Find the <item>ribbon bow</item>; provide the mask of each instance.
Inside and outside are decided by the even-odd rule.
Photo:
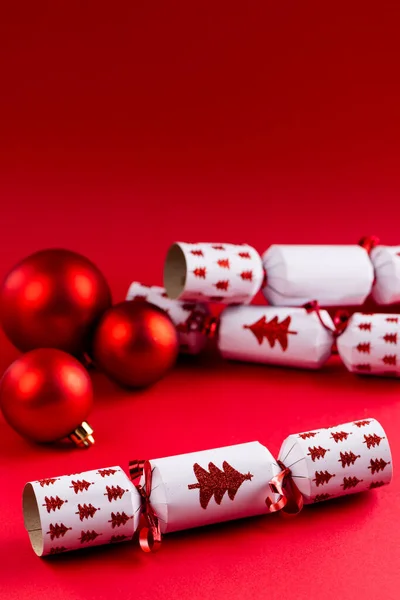
[[[138,491],[141,497],[141,513],[145,524],[140,527],[139,532],[139,542],[141,549],[145,552],[153,552],[159,549],[161,542],[161,532],[159,520],[155,511],[150,502],[151,491],[152,487],[152,471],[150,461],[134,460],[129,462],[129,471],[131,479]],[[140,485],[140,480],[142,475],[144,475],[144,484]]]
[[[282,471],[270,480],[269,485],[272,492],[280,495],[278,501],[273,503],[268,497],[266,500],[266,504],[270,512],[275,512],[280,511],[285,516],[295,516],[302,510],[304,502],[303,497],[301,493],[293,481],[290,469],[286,467],[279,459],[277,462]]]

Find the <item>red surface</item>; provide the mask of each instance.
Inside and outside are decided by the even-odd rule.
[[[160,284],[165,250],[174,239],[249,242],[262,251],[270,242],[351,243],[363,234],[376,233],[386,243],[399,243],[399,189],[400,89],[397,3],[335,2],[172,2],[56,3],[8,3],[10,14],[0,17],[1,71],[0,115],[1,275],[25,254],[47,246],[64,246],[87,255],[106,273],[116,300],[122,299],[132,278]],[[151,557],[128,545],[40,560],[33,554],[23,527],[20,507],[22,486],[27,480],[116,464],[126,465],[129,458],[159,456],[258,439],[276,453],[284,437],[293,432],[373,416],[382,422],[391,440],[395,462],[400,450],[399,382],[354,377],[335,361],[316,374],[256,366],[228,364],[206,355],[200,360],[184,360],[172,374],[147,391],[129,394],[95,375],[96,406],[91,418],[98,444],[88,451],[29,445],[0,421],[0,542],[0,597],[13,600],[130,598],[170,600],[232,598],[395,599],[400,581],[399,478],[390,486],[365,495],[308,508],[293,521],[271,516],[167,536],[160,552]],[[5,368],[18,353],[1,337],[1,369]]]

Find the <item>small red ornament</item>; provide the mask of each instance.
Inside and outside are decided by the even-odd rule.
[[[1,322],[6,335],[15,346],[22,351],[28,351],[36,348],[45,347],[57,348],[75,355],[81,355],[86,348],[95,325],[103,313],[111,304],[111,295],[109,287],[104,277],[94,264],[86,258],[71,251],[60,249],[47,249],[31,255],[23,260],[10,271],[2,285],[0,292]]]
[[[178,353],[178,337],[175,327],[167,314],[161,309],[146,302],[133,302],[125,301],[109,309],[104,315],[95,333],[94,339],[93,352],[95,362],[107,375],[118,383],[130,387],[141,387],[149,385],[161,378],[175,363]]]
[[[86,447],[94,443],[91,428],[85,421],[93,402],[93,394],[91,380],[86,370],[76,359],[62,351],[54,349],[36,349],[20,357],[7,369],[0,383],[0,406],[7,422],[22,436],[37,442],[52,442],[67,436],[78,445]]]

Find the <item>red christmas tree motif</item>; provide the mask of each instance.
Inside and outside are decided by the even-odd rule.
[[[128,516],[125,512],[119,513],[121,512],[114,513],[113,511],[111,514],[111,519],[107,522],[111,523],[112,528],[119,527],[124,525],[131,519],[133,519],[133,516]]]
[[[45,506],[48,513],[52,511],[60,510],[62,505],[69,501],[60,499],[59,496],[53,497],[54,496],[47,497],[47,495],[44,499],[46,503],[41,506]]]
[[[190,253],[195,256],[201,256],[203,257],[204,255],[202,250],[191,250]]]
[[[384,470],[387,465],[391,463],[389,462],[391,461],[387,462],[383,459],[371,459],[370,461],[370,465],[367,469],[371,469],[371,474],[374,474]]]
[[[327,451],[328,453],[329,449],[325,449],[320,446],[315,446],[314,447],[310,447],[308,448],[309,452],[308,455],[311,456],[312,461],[315,462],[315,460],[319,460],[320,458],[324,458]]]
[[[68,486],[74,489],[75,494],[77,494],[80,492],[87,491],[89,487],[94,483],[92,482],[88,482],[84,480],[79,480],[75,481],[71,481],[72,486]]]
[[[363,353],[370,353],[370,343],[368,342],[364,342],[366,343],[359,343],[356,348],[358,352]]]
[[[387,333],[383,338],[386,343],[395,344],[397,344],[397,333]]]
[[[386,320],[386,322],[393,323],[398,323],[398,318],[396,317],[388,317],[384,320]]]
[[[372,447],[379,446],[381,441],[386,438],[382,437],[381,437],[376,434],[371,434],[369,435],[364,435],[365,440],[366,441],[362,442],[367,444],[367,448],[369,449]]]
[[[83,530],[82,529],[80,538],[78,538],[81,544],[90,542],[95,540],[98,536],[102,535],[102,533],[98,533],[94,530],[89,530],[85,531]]]
[[[229,287],[229,280],[223,280],[219,281],[215,284],[214,285],[218,290],[227,291]]]
[[[49,552],[50,555],[53,555],[61,553],[67,551],[67,548],[63,546],[58,546],[56,547],[52,547]]]
[[[129,538],[128,537],[128,536],[121,534],[119,535],[113,535],[110,540],[110,543],[118,543],[123,541]]]
[[[331,495],[327,493],[323,493],[325,494],[320,494],[316,495],[314,499],[314,503],[316,503],[327,500],[328,499],[332,496]]]
[[[344,490],[350,489],[356,487],[359,483],[363,481],[364,480],[360,480],[356,477],[344,477],[343,482],[340,486],[344,488],[342,489]]]
[[[251,270],[247,270],[240,273],[240,277],[245,281],[252,281],[253,279],[253,273]]]
[[[371,482],[369,489],[373,489],[381,487],[385,485],[386,484],[382,481],[379,481],[375,482]]]
[[[389,365],[396,365],[396,359],[397,359],[396,355],[385,355],[382,359],[383,363]]]
[[[362,363],[364,364],[359,364],[355,365],[355,369],[361,372],[370,372],[371,370],[371,365],[367,363]]]
[[[268,322],[265,316],[264,316],[251,325],[243,325],[243,328],[248,329],[253,333],[260,345],[261,345],[265,337],[272,349],[275,345],[276,340],[279,343],[283,351],[286,351],[288,346],[288,334],[297,335],[298,332],[290,331],[289,329],[291,321],[291,317],[289,316],[279,323],[277,315]]]
[[[206,509],[213,495],[215,502],[220,505],[224,495],[227,491],[229,499],[233,501],[240,487],[244,481],[251,480],[253,476],[250,472],[243,474],[235,469],[225,461],[222,464],[223,471],[217,467],[211,462],[208,465],[209,472],[203,468],[196,462],[193,467],[195,476],[197,477],[198,483],[188,485],[188,489],[200,489],[199,497],[201,508]]]
[[[121,499],[127,490],[122,489],[119,485],[117,486],[106,486],[106,492],[104,495],[108,496],[109,503],[113,501],[111,500],[116,500]]]
[[[46,478],[44,479],[38,480],[38,484],[39,483],[41,487],[52,485],[58,480],[60,479],[58,478]]]
[[[108,469],[100,469],[96,472],[100,475],[104,478],[104,477],[114,475],[118,470],[110,468]]]
[[[360,458],[360,455],[356,455],[352,452],[351,451],[349,452],[340,452],[340,458],[337,462],[341,462],[343,468],[348,467],[354,464],[357,459]]]
[[[365,331],[371,331],[372,325],[372,323],[360,323],[358,326],[360,330]]]
[[[51,540],[58,539],[66,534],[66,532],[72,529],[71,527],[67,527],[62,523],[59,525],[57,522],[55,525],[51,524],[49,526],[49,530],[46,534],[50,535]]]
[[[85,519],[93,518],[95,514],[100,508],[96,508],[91,504],[78,504],[78,511],[74,514],[79,514],[80,521],[82,521]]]
[[[195,269],[194,268],[193,272],[196,277],[204,279],[206,278],[206,267],[199,267]]]
[[[220,245],[213,245],[212,248],[216,250],[225,250],[224,246]]]
[[[191,303],[186,303],[182,305],[182,309],[188,312],[195,310],[196,306],[195,304]]]
[[[335,474],[331,474],[326,470],[324,471],[316,471],[315,474],[315,479],[312,480],[315,481],[317,487],[328,483],[332,477],[335,477]]]
[[[238,253],[239,257],[240,257],[244,259],[251,259],[251,256],[249,252],[240,252]]]
[[[306,432],[304,433],[300,433],[298,437],[299,437],[304,440],[315,437],[318,432]]]
[[[359,428],[369,425],[372,422],[368,420],[361,420],[353,423],[353,424],[357,426]]]
[[[347,440],[349,433],[342,431],[338,431],[340,432],[332,432],[331,435],[332,439],[337,443]]]
[[[230,269],[230,264],[229,259],[219,259],[218,261],[217,259],[217,264],[222,268]]]

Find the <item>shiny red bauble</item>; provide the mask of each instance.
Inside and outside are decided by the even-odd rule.
[[[108,310],[102,318],[94,336],[93,353],[95,364],[119,384],[130,387],[142,387],[152,384],[168,372],[175,363],[178,353],[178,336],[174,325],[165,311],[147,302],[139,302],[125,301]]]
[[[74,252],[61,249],[47,249],[31,255],[23,260],[10,271],[3,283],[0,292],[0,315],[3,328],[10,341],[22,352],[37,348],[57,348],[76,355],[80,354],[86,349],[95,326],[103,313],[111,304],[111,295],[109,287],[103,275],[93,263],[84,257]]]
[[[8,423],[19,433],[29,439],[40,442],[54,441],[70,435],[86,418],[92,406],[93,400],[92,384],[87,371],[76,359],[62,351],[53,349],[38,349],[27,353],[16,360],[5,373],[0,383],[0,407]]]

